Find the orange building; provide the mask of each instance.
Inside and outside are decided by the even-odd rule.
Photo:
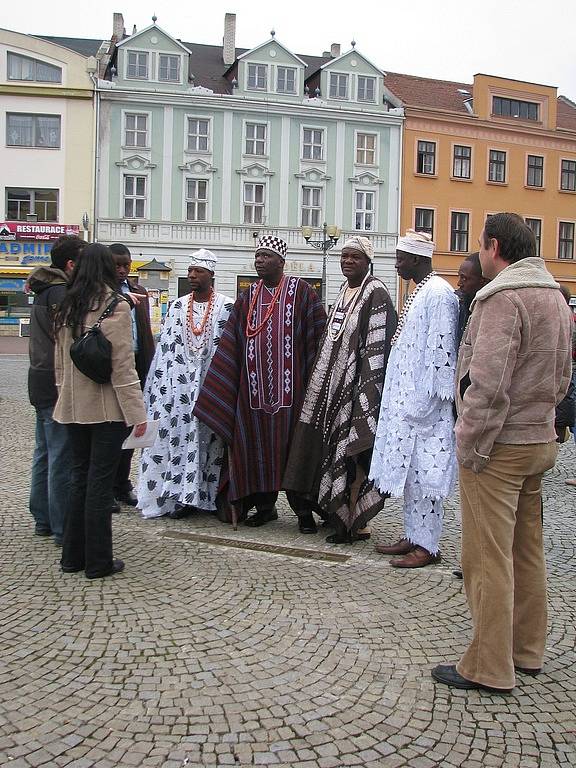
[[[403,165],[401,203],[401,232],[410,227],[431,232],[437,247],[434,267],[455,285],[459,264],[466,254],[478,249],[478,239],[487,214],[511,210],[524,216],[536,235],[539,252],[556,278],[576,293],[576,104],[557,94],[557,88],[480,74],[475,76],[473,85],[388,73],[384,81],[390,92],[400,100],[406,115],[403,145]]]

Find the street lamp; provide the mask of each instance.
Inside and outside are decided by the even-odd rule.
[[[340,229],[334,225],[329,226],[324,222],[322,230],[323,235],[321,240],[312,240],[313,230],[311,227],[302,227],[302,235],[308,244],[318,249],[322,250],[323,257],[322,272],[322,293],[321,297],[325,310],[328,311],[327,271],[327,252],[336,245],[341,233]]]

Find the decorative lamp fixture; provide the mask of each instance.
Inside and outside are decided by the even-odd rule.
[[[84,230],[87,231],[89,228],[90,220],[87,212],[85,212],[82,217],[82,225]]]
[[[319,87],[316,87],[314,93],[315,97],[318,98],[320,96],[321,92]]]
[[[322,251],[323,256],[322,267],[322,286],[321,297],[325,310],[328,311],[327,280],[327,252],[336,245],[341,234],[341,230],[335,225],[329,225],[325,222],[322,228],[322,239],[312,240],[313,228],[306,226],[302,228],[302,234],[307,244]]]
[[[233,89],[237,89],[238,87],[238,81],[236,77],[234,77],[231,82],[231,84]]]

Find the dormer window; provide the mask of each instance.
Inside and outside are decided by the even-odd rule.
[[[180,82],[180,56],[176,55],[159,54],[159,61],[158,78],[160,81],[171,82]]]
[[[359,101],[370,102],[374,103],[375,99],[376,80],[374,77],[358,76],[357,99]]]
[[[7,76],[8,80],[28,81],[54,83],[62,83],[62,70],[61,68],[36,59],[8,52],[7,57]]]
[[[127,51],[127,72],[126,77],[132,79],[148,79],[148,62],[149,54],[145,52]]]
[[[289,67],[278,67],[277,72],[277,92],[280,93],[294,94],[296,91],[295,85],[296,79],[296,69]]]
[[[337,99],[348,99],[348,74],[330,73],[329,92],[330,98]]]
[[[267,90],[267,66],[263,64],[252,64],[248,63],[248,73],[247,88],[253,90]]]

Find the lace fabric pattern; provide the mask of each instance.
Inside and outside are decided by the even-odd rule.
[[[454,488],[457,469],[452,409],[457,353],[456,336],[459,304],[452,287],[443,279],[435,275],[419,292],[407,316],[401,333],[390,354],[380,409],[377,431],[369,477],[374,480],[380,491],[398,497],[404,496],[406,484],[415,485],[411,492],[422,498],[439,499],[448,497]]]

